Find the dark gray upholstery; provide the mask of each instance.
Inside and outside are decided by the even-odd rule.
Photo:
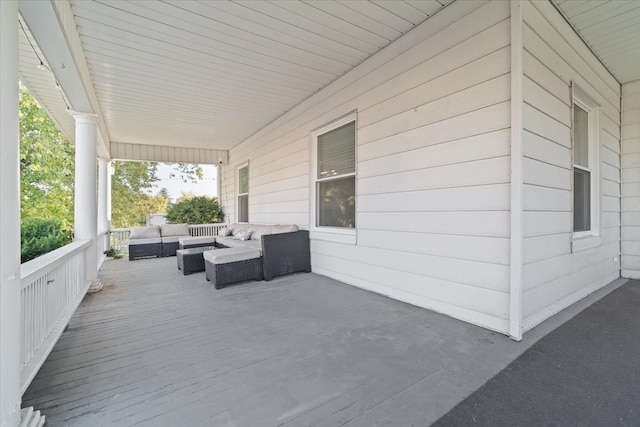
[[[249,280],[262,280],[262,258],[252,259],[222,264],[214,264],[205,258],[204,262],[206,279],[214,284],[216,289],[222,289],[228,284]]]
[[[311,272],[309,233],[307,230],[300,230],[295,232],[284,233],[265,235],[261,236],[262,248],[263,272],[264,280],[270,280],[276,276],[298,272]]]

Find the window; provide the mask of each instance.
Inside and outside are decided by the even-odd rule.
[[[355,229],[356,224],[355,217],[356,198],[355,185],[356,172],[355,147],[356,129],[355,116],[351,115],[347,118],[339,121],[315,134],[315,157],[316,161],[315,170],[315,227],[332,227],[336,229]]]
[[[591,173],[589,161],[589,116],[587,112],[577,104],[574,104],[574,154],[574,201],[573,232],[581,232],[591,230]]]
[[[581,248],[590,247],[599,244],[599,240],[585,243],[585,239],[599,235],[600,201],[599,164],[599,109],[597,104],[581,90],[574,86],[574,94],[572,115],[573,165],[573,221],[574,243],[576,238],[584,240],[576,247]]]
[[[249,222],[249,218],[248,211],[249,205],[248,201],[249,197],[249,169],[248,165],[243,166],[238,169],[238,173],[237,210],[237,218],[238,222]]]

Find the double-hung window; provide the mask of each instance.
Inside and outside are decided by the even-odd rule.
[[[572,147],[573,163],[573,217],[574,249],[584,248],[594,246],[600,243],[599,236],[600,209],[599,158],[599,109],[597,104],[581,90],[574,86],[574,91],[572,115],[572,137],[573,143]],[[577,246],[575,243],[582,240]]]
[[[238,222],[249,222],[249,215],[248,211],[249,205],[249,168],[248,163],[237,170],[237,180],[238,184],[237,197],[237,218]]]
[[[335,230],[342,230],[356,229],[356,128],[355,115],[350,116],[322,129],[314,134],[315,152],[315,174],[314,178],[315,202],[315,228],[331,228]]]

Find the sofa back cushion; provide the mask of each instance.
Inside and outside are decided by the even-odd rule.
[[[271,234],[277,234],[291,232],[295,232],[299,229],[297,225],[293,224],[289,225],[276,225],[272,226]]]
[[[178,236],[189,236],[189,229],[187,224],[162,224],[161,227],[161,233],[163,237]]]
[[[253,225],[250,227],[253,231],[251,239],[254,240],[260,240],[261,236],[271,234],[272,230],[272,226],[270,225]]]
[[[147,227],[131,227],[130,232],[129,239],[145,239],[160,238],[160,228],[157,226],[151,226]]]

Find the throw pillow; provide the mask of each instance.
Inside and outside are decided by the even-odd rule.
[[[221,229],[220,229],[218,233],[218,236],[226,237],[227,236],[231,236],[232,234],[232,229],[228,228],[229,227],[225,227]]]
[[[243,230],[238,232],[234,235],[233,239],[243,241],[250,240],[252,234],[252,230]]]

